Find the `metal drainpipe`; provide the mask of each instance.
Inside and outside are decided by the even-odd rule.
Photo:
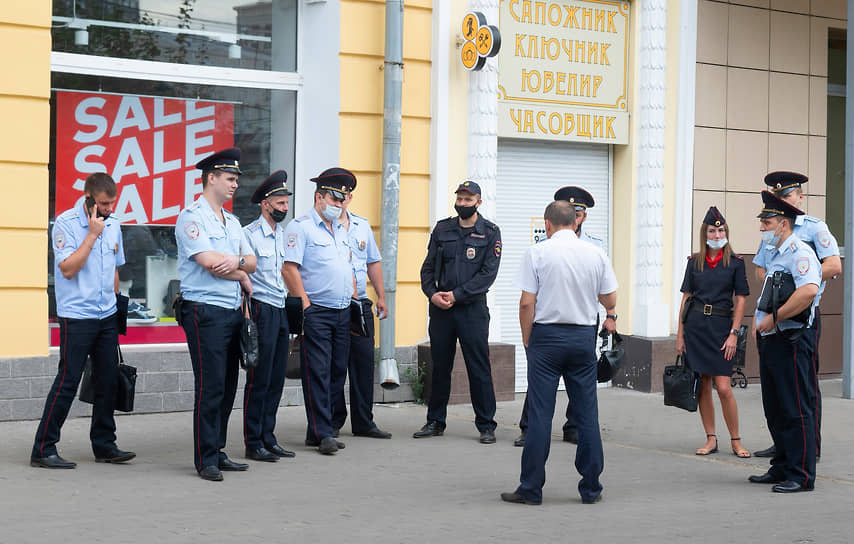
[[[399,212],[400,162],[401,135],[403,58],[402,51],[403,16],[403,0],[387,0],[385,14],[384,102],[383,127],[383,159],[381,229],[382,266],[389,318],[380,321],[380,361],[391,359],[395,364],[395,327],[396,311],[395,302],[397,279],[397,267]]]

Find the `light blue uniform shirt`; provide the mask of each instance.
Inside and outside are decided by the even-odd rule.
[[[284,258],[284,248],[285,230],[281,223],[275,223],[275,229],[270,226],[268,221],[262,216],[243,228],[251,249],[257,257],[256,271],[249,275],[253,288],[252,298],[279,308],[284,308],[287,292],[281,271]]]
[[[335,234],[330,232],[316,210],[312,208],[309,213],[291,221],[285,229],[286,242],[284,260],[299,265],[299,270],[305,292],[312,304],[328,308],[341,309],[348,307],[353,294],[353,272],[347,233],[338,220],[331,223]]]
[[[585,241],[592,244],[605,252],[604,241],[600,238],[594,235],[592,235],[586,230],[582,229],[582,233],[579,237],[580,240]]]
[[[219,278],[196,262],[194,255],[207,251],[213,251],[226,255],[238,255],[248,254],[250,245],[237,218],[226,210],[222,209],[225,225],[219,220],[204,196],[200,196],[191,206],[181,211],[176,222],[175,233],[178,250],[178,270],[183,298],[196,302],[209,304],[228,309],[240,308],[242,296],[239,281]]]
[[[67,280],[61,273],[59,265],[76,251],[89,233],[88,217],[82,201],[78,207],[67,210],[57,217],[51,233],[54,255],[54,272],[57,313],[59,317],[73,319],[102,319],[110,316],[116,312],[115,273],[117,267],[125,264],[125,259],[120,222],[111,216],[104,221],[105,228],[97,239],[83,267],[73,278]]]
[[[381,257],[373,232],[367,219],[347,211],[350,221],[350,226],[348,232],[348,243],[352,253],[352,267],[356,280],[358,294],[359,298],[367,298],[367,264],[379,262]]]
[[[779,250],[777,248],[765,249],[766,278],[776,271],[787,272],[793,276],[795,287],[799,288],[804,285],[812,283],[819,287],[821,280],[821,267],[816,255],[808,245],[793,234],[781,243]],[[793,320],[788,319],[780,321],[778,325],[781,330],[800,328],[804,325]],[[754,316],[756,325],[768,314],[757,309]],[[814,313],[814,309],[820,297],[816,296],[810,308],[811,315],[808,324],[811,324]],[[774,333],[764,333],[763,337]]]
[[[801,240],[814,250],[820,262],[827,257],[840,255],[838,244],[825,222],[815,217],[807,215],[796,216],[793,232]],[[768,257],[768,251],[773,250],[773,246],[764,246],[761,241],[753,262],[757,267],[766,268],[765,263]],[[826,281],[822,281],[819,287],[819,291],[816,300],[817,306],[826,285]]]

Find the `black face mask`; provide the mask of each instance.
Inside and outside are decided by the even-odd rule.
[[[272,219],[276,222],[281,222],[285,219],[287,215],[287,211],[281,211],[277,209],[273,208],[270,213]]]
[[[464,220],[468,219],[473,216],[477,209],[477,206],[465,206],[455,205],[454,208],[458,214],[460,218]]]

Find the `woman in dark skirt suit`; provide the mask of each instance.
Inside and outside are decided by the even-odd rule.
[[[728,226],[717,208],[713,206],[708,210],[700,229],[700,250],[689,258],[681,288],[683,295],[680,311],[680,321],[677,334],[677,350],[682,353],[692,369],[703,376],[699,399],[699,410],[706,437],[704,446],[696,450],[696,455],[707,455],[718,451],[713,400],[713,381],[720,400],[723,414],[731,439],[732,452],[738,457],[747,458],[751,454],[741,444],[739,432],[737,404],[731,387],[732,359],[736,351],[738,329],[742,320],[746,297],[749,291],[743,258],[733,253],[728,241]]]

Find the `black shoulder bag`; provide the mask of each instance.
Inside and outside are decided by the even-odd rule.
[[[605,329],[601,329],[599,336],[601,339],[600,352],[600,356],[597,363],[597,380],[600,384],[612,380],[622,366],[625,352],[621,345],[622,343],[622,336],[615,331],[613,334],[613,344],[610,350],[606,349],[609,335]]]
[[[251,305],[248,297],[244,296],[242,306],[243,314],[240,339],[241,355],[241,365],[245,370],[257,368],[259,356],[258,337],[257,326],[251,317]]]

